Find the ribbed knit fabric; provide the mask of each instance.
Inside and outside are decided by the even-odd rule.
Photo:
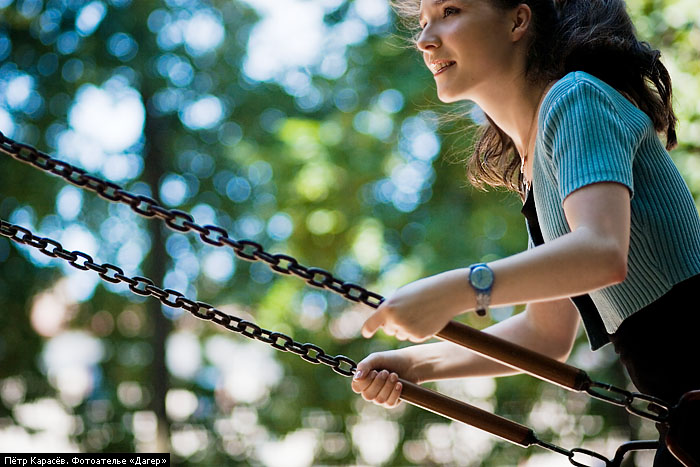
[[[589,293],[609,334],[614,333],[625,318],[653,302],[679,282],[700,273],[700,219],[692,195],[657,135],[650,118],[609,85],[585,72],[571,72],[561,79],[547,93],[540,109],[533,172],[533,191],[538,219],[545,242],[570,232],[562,206],[563,200],[576,189],[597,182],[618,182],[628,187],[631,194],[631,233],[627,276],[624,282]],[[600,330],[587,329],[590,340],[592,331],[599,337]]]

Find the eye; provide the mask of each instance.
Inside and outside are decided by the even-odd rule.
[[[443,9],[442,16],[443,19],[460,12],[460,9],[455,7],[449,6],[448,6]],[[423,23],[419,22],[419,26],[421,30],[426,28],[425,27],[427,26],[427,22]]]
[[[454,7],[445,7],[443,11],[443,18],[450,16],[459,12],[459,9]]]

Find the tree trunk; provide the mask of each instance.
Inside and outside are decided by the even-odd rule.
[[[150,378],[153,395],[151,402],[151,408],[157,416],[157,436],[155,446],[156,452],[170,452],[170,425],[166,415],[165,400],[169,384],[168,372],[165,361],[166,339],[172,327],[171,323],[162,312],[160,301],[150,298],[147,302],[147,315],[153,322],[153,331],[151,342],[153,357],[150,374]],[[149,185],[154,198],[157,197],[160,176],[163,172],[162,153],[161,148],[166,147],[163,143],[166,125],[165,121],[151,115],[147,111],[144,131],[146,142],[143,180]],[[151,249],[144,262],[144,274],[153,280],[155,284],[162,287],[166,269],[167,256],[164,243],[165,242],[164,227],[161,222],[155,220],[147,223],[151,241]],[[143,95],[144,103],[148,102],[150,96]]]

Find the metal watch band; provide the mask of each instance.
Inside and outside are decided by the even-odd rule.
[[[476,297],[477,303],[476,312],[482,314],[486,312],[490,304],[491,295],[489,290],[489,293],[481,292],[477,292]]]

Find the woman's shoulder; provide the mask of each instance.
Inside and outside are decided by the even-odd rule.
[[[574,71],[567,74],[557,81],[550,89],[544,99],[540,111],[541,120],[547,120],[552,117],[563,112],[575,112],[592,116],[598,112],[604,111],[611,112],[617,117],[629,122],[636,121],[638,126],[646,127],[648,118],[642,111],[638,109],[632,101],[607,83],[594,75],[583,71]]]
[[[607,99],[616,100],[617,96],[624,98],[612,87],[602,80],[586,72],[580,71],[574,71],[567,74],[557,81],[550,89],[543,101],[542,108],[548,110],[559,105],[569,105],[583,103],[588,100],[592,100]],[[569,100],[564,98],[569,96]]]

